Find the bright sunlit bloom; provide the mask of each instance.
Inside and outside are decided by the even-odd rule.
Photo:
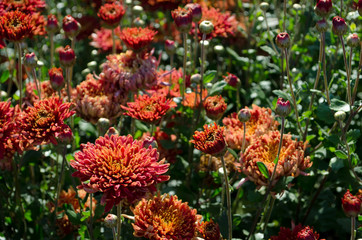
[[[126,28],[122,30],[121,35],[121,39],[125,44],[127,47],[137,52],[144,49],[153,41],[154,37],[157,33],[157,31],[154,31],[147,27],[145,28],[138,28],[134,27],[136,28]]]
[[[190,240],[194,239],[196,232],[196,225],[201,216],[197,215],[196,209],[192,209],[189,207],[187,202],[183,202],[176,197],[178,196],[170,196],[165,194],[156,196],[149,200],[143,199],[138,204],[133,211],[135,218],[135,223],[133,224],[134,232],[134,236],[154,240],[177,239]]]
[[[170,176],[164,175],[168,170],[169,164],[164,164],[164,160],[159,161],[159,155],[156,148],[149,147],[145,149],[143,141],[134,140],[131,135],[126,136],[112,135],[111,136],[105,135],[104,137],[100,137],[93,143],[82,144],[80,152],[75,153],[75,160],[71,161],[71,165],[76,171],[71,176],[80,178],[82,184],[77,188],[81,188],[90,194],[99,191],[103,193],[101,203],[106,204],[105,211],[109,211],[123,199],[123,204],[131,204],[144,197],[147,193],[156,191],[156,184],[168,180]]]

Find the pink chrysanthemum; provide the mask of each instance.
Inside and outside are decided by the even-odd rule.
[[[172,108],[176,107],[176,103],[172,99],[168,99],[163,95],[154,94],[150,97],[146,94],[142,95],[135,99],[135,102],[128,102],[126,107],[122,106],[123,109],[127,111],[123,114],[142,121],[147,123],[158,124],[162,117]]]
[[[246,147],[250,144],[260,136],[268,132],[269,131],[276,130],[279,123],[273,118],[271,109],[258,107],[257,105],[252,105],[252,109],[250,111],[251,117],[246,123]],[[227,117],[223,118],[222,122],[225,127],[225,136],[229,147],[236,150],[240,150],[242,146],[244,128],[243,123],[239,121],[237,113],[233,113]],[[247,106],[246,109],[249,109]]]
[[[201,216],[197,214],[196,209],[191,209],[187,203],[178,200],[177,196],[170,196],[165,194],[161,196],[159,195],[149,200],[143,199],[133,210],[135,218],[135,223],[133,224],[134,232],[134,236],[138,237],[142,237],[153,240],[177,239],[190,240],[194,239],[196,232],[196,223],[200,220]]]
[[[45,2],[41,0],[4,0],[0,1],[0,16],[5,12],[18,10],[27,14],[33,14],[33,13],[42,11],[46,6]]]
[[[112,38],[112,30],[104,28],[102,28],[98,30],[95,30],[95,32],[91,34],[92,42],[91,40],[90,45],[98,49],[102,52],[110,52],[112,49],[112,43],[113,45]],[[118,38],[115,39],[116,49],[119,53],[122,49],[122,47],[121,40],[119,39],[121,31],[120,27],[118,27],[114,29],[115,34]]]
[[[246,176],[258,186],[267,186],[269,182],[260,171],[256,162],[261,162],[265,164],[268,170],[270,176],[271,176],[275,165],[274,162],[277,156],[280,138],[280,131],[272,131],[260,137],[246,149],[244,154],[241,156],[240,161],[241,164],[240,169]],[[274,186],[281,177],[286,176],[291,176],[296,177],[302,173],[306,169],[313,165],[310,161],[310,157],[304,157],[304,152],[306,147],[305,143],[292,140],[292,136],[289,134],[284,134],[279,157],[278,165],[276,169],[275,176],[272,184]]]
[[[170,176],[162,175],[168,171],[168,164],[164,164],[164,160],[159,161],[159,155],[156,148],[149,147],[145,149],[143,141],[134,140],[131,135],[126,136],[112,135],[111,136],[105,135],[105,137],[99,137],[94,144],[89,143],[81,145],[81,151],[75,154],[75,160],[71,161],[71,166],[77,170],[71,175],[74,177],[79,177],[83,184],[78,187],[90,193],[100,191],[104,193],[100,203],[106,204],[105,211],[107,212],[111,210],[113,206],[118,204],[121,200],[126,201],[124,204],[131,204],[144,197],[147,193],[156,191],[155,184],[168,180]]]
[[[107,57],[108,61],[104,64],[102,73],[100,74],[100,78],[106,82],[126,92],[131,91],[136,91],[142,89],[150,89],[157,84],[156,60],[155,57],[148,55],[140,56],[131,51],[126,51],[128,52],[115,55],[110,55]]]
[[[273,236],[269,239],[272,240],[309,240],[314,239],[312,240],[317,240],[319,239],[319,235],[318,233],[313,231],[313,229],[308,226],[304,227],[300,224],[296,225],[298,226],[295,226],[291,229],[283,227],[280,227],[280,230],[278,236]]]
[[[126,28],[122,30],[121,35],[121,39],[125,44],[127,47],[137,52],[144,49],[153,41],[154,37],[157,33],[157,31],[154,31],[147,27],[145,28]]]

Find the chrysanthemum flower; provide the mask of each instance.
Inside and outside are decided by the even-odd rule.
[[[258,168],[257,162],[263,162],[266,166],[271,177],[275,165],[274,162],[277,156],[280,138],[280,131],[272,131],[260,137],[246,149],[244,154],[240,157],[241,170],[246,176],[258,186],[268,186],[269,180],[265,178]],[[310,161],[310,157],[304,157],[304,152],[306,147],[306,143],[300,142],[293,140],[291,134],[284,134],[282,145],[280,152],[278,164],[276,170],[274,179],[272,184],[274,186],[281,177],[286,176],[291,176],[296,177],[302,173],[303,175],[305,170],[313,165]]]
[[[90,45],[98,49],[99,51],[104,52],[110,52],[112,49],[112,43],[113,45],[112,38],[112,32],[110,29],[102,28],[98,30],[94,30],[96,31],[90,35],[92,40],[90,43]],[[120,35],[121,31],[120,27],[114,28],[115,36],[118,36],[115,40],[116,49],[119,53],[122,49],[122,46],[120,38]]]
[[[127,94],[123,91],[117,89],[108,87],[106,83],[102,80],[96,80],[92,74],[88,74],[85,81],[81,82],[76,88],[75,94],[73,94],[74,100],[73,100],[76,106],[75,110],[79,116],[80,116],[85,120],[90,122],[96,124],[100,118],[104,118],[109,119],[113,123],[117,117],[121,115],[122,110],[121,108],[121,104],[125,104],[127,100]]]
[[[212,218],[210,221],[205,221],[201,223],[198,224],[197,229],[197,235],[205,240],[220,240],[221,236],[219,226],[217,223],[213,222]]]
[[[69,109],[72,104],[70,103],[63,103],[62,100],[56,97],[49,98],[34,102],[34,107],[29,107],[24,110],[19,121],[19,126],[22,132],[22,135],[26,140],[34,145],[40,145],[52,143],[57,144],[56,137],[62,133],[69,130],[69,126],[64,123],[64,121],[75,113],[75,111]]]
[[[133,224],[134,232],[134,236],[154,240],[177,239],[190,240],[194,238],[196,233],[196,225],[200,218],[200,217],[197,213],[196,209],[191,209],[185,201],[184,203],[175,196],[170,196],[165,194],[161,196],[159,195],[150,200],[142,199],[133,210],[135,217],[135,223]]]
[[[5,12],[13,11],[18,10],[27,14],[31,14],[42,11],[46,6],[46,3],[42,0],[4,0],[0,1],[0,16]]]
[[[83,184],[77,188],[82,188],[87,192],[91,193],[99,191],[104,192],[100,203],[106,204],[105,211],[110,211],[113,206],[118,204],[122,200],[126,201],[125,204],[131,204],[140,199],[150,192],[152,193],[156,191],[155,184],[168,180],[170,176],[164,175],[168,170],[168,164],[164,164],[164,160],[159,161],[159,155],[156,149],[151,147],[143,148],[143,141],[134,140],[131,135],[126,136],[112,135],[111,136],[105,135],[105,137],[99,137],[94,144],[89,143],[81,145],[81,151],[75,154],[75,160],[71,161],[71,166],[77,170],[71,175],[74,177],[79,177]]]
[[[198,108],[200,104],[200,99],[199,95],[198,95],[194,92],[187,92],[186,91],[184,100],[182,102],[183,105],[192,109]],[[203,89],[202,94],[202,98],[204,99],[207,95],[207,90],[205,89]],[[198,93],[200,91],[199,86],[197,89]]]
[[[300,224],[298,224],[291,229],[283,227],[280,227],[280,230],[278,236],[273,236],[269,239],[274,240],[311,240],[309,239],[317,240],[319,239],[319,235],[318,233],[313,231],[313,229],[308,226],[304,227]]]
[[[178,29],[181,33],[186,33],[190,30],[192,22],[192,11],[193,10],[189,9],[178,7],[178,8],[173,10],[171,13],[173,19]]]
[[[194,140],[189,141],[194,144],[196,149],[197,149],[207,154],[214,155],[212,156],[217,156],[224,155],[227,149],[227,147],[223,134],[224,128],[219,126],[215,123],[213,125],[207,126],[209,125],[204,125],[204,131],[195,131],[194,135],[193,136]]]
[[[346,192],[341,200],[342,200],[342,207],[347,217],[355,217],[359,215],[359,214],[362,210],[362,200],[358,197],[351,194],[349,190],[346,191],[348,192]]]
[[[168,71],[161,69],[158,70],[158,84],[153,87],[152,90],[154,90],[159,94],[163,94],[168,96],[172,98],[173,97],[179,97],[181,96],[180,91],[180,87],[179,80],[183,78],[183,72],[182,68],[178,68],[180,69],[174,70],[170,73]],[[170,74],[171,74],[171,86],[169,86],[170,80]]]
[[[154,94],[150,97],[146,94],[144,94],[135,99],[135,102],[128,102],[127,105],[129,107],[122,106],[122,108],[128,112],[123,113],[136,119],[152,124],[158,124],[162,117],[166,114],[169,109],[176,107],[176,103],[172,99],[168,99],[163,95]]]
[[[99,10],[98,13],[98,17],[104,22],[105,26],[106,27],[112,29],[116,27],[120,22],[122,18],[125,13],[125,10],[123,6],[117,1],[116,1],[112,3],[107,3],[102,6]]]
[[[261,108],[256,105],[252,105],[252,109],[250,111],[251,117],[246,123],[246,147],[250,144],[260,136],[268,132],[269,131],[276,130],[279,123],[273,118],[271,109],[267,108]],[[229,147],[236,150],[240,150],[242,146],[244,128],[243,123],[239,121],[237,113],[233,113],[227,117],[223,118],[222,122],[225,127],[225,136]],[[249,109],[247,106],[246,109]]]
[[[17,149],[13,149],[12,144],[12,140],[13,136],[12,136],[16,128],[16,125],[14,119],[14,110],[15,109],[10,106],[10,101],[6,101],[8,102],[0,102],[0,169],[5,169],[10,170],[11,168],[11,160],[13,156]]]
[[[102,73],[100,74],[100,78],[106,82],[109,82],[109,84],[114,84],[118,88],[127,92],[130,91],[136,91],[140,89],[150,89],[157,84],[156,60],[155,57],[148,55],[140,56],[136,54],[132,51],[126,51],[128,52],[115,55],[111,55],[107,56],[108,61],[104,64]]]
[[[25,99],[27,102],[28,100],[30,104],[33,105],[35,101],[39,100],[39,97],[37,93],[36,95],[36,89],[37,91],[36,85],[34,82],[30,82],[26,84],[25,89],[26,87],[25,94]],[[52,87],[50,81],[44,81],[40,83],[41,89],[41,98],[44,99],[52,97],[56,92]],[[61,98],[65,101],[67,97],[67,94],[64,88],[61,91]],[[74,92],[73,88],[71,91]]]
[[[30,15],[27,15],[22,12],[18,11],[10,11],[12,12],[7,12],[2,16],[0,16],[0,36],[10,41],[14,42],[18,42],[29,36],[33,30],[33,26],[31,24],[31,19]]]
[[[121,39],[125,44],[127,47],[137,52],[144,49],[153,41],[154,37],[157,33],[157,31],[154,31],[147,27],[145,28],[126,28],[122,30],[121,35]]]
[[[219,120],[222,116],[226,110],[227,106],[222,96],[220,95],[216,95],[218,96],[210,96],[205,99],[204,104],[204,108],[206,112],[206,115],[211,119],[215,120]]]

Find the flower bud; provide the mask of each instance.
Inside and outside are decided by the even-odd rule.
[[[233,87],[236,87],[240,82],[240,80],[236,75],[229,73],[228,74],[225,78],[224,76],[224,81],[228,83],[227,84]]]
[[[212,22],[210,21],[204,20],[206,21],[202,21],[200,24],[199,28],[201,33],[205,34],[209,34],[212,33],[213,29],[214,31],[214,26]]]
[[[346,34],[348,30],[348,27],[344,19],[338,16],[335,16],[332,21],[332,29],[333,33],[339,36]]]
[[[275,112],[275,113],[281,117],[285,117],[289,115],[291,111],[291,108],[289,100],[285,101],[281,98],[278,98],[276,107]]]
[[[138,17],[134,19],[133,22],[134,26],[137,27],[144,27],[145,23],[143,20]]]
[[[61,68],[57,68],[53,67],[48,72],[50,80],[50,83],[53,89],[57,91],[63,88],[65,84],[64,78],[63,76],[63,72]]]
[[[46,29],[48,32],[49,33],[53,34],[59,30],[59,24],[57,19],[55,15],[51,14],[49,16],[48,14],[47,20]]]
[[[190,79],[192,84],[193,83],[199,84],[201,80],[201,75],[199,74],[193,74]]]
[[[76,59],[74,51],[68,44],[65,48],[61,48],[59,51],[59,56],[60,64],[65,67],[70,67],[74,65],[75,63],[75,59]]]
[[[261,2],[263,3],[260,3],[260,9],[265,12],[269,9],[269,3],[265,2]]]
[[[347,190],[342,199],[342,207],[347,217],[357,217],[358,215],[361,211],[362,203],[361,199],[351,194],[349,190]]]
[[[56,134],[56,139],[57,137],[58,144],[70,144],[73,140],[73,136],[72,132],[70,128],[67,129],[60,133]]]
[[[358,0],[357,8],[358,10],[359,15],[362,16],[362,0]]]
[[[290,45],[290,38],[288,33],[284,32],[283,33],[279,33],[276,38],[276,45],[281,48],[284,49],[289,47]]]
[[[333,11],[332,2],[331,0],[318,0],[316,5],[314,9],[316,14],[321,17],[324,18],[326,17]]]
[[[24,57],[23,56],[23,61],[25,66],[30,68],[34,68],[37,67],[37,62],[38,60],[34,52],[30,53],[26,53]]]
[[[216,121],[220,119],[223,115],[227,108],[227,106],[222,96],[218,95],[216,96],[210,96],[205,99],[204,103],[204,107],[207,117],[209,117],[211,119]]]
[[[104,220],[104,223],[106,227],[111,228],[115,228],[117,225],[117,219],[118,219],[116,215],[112,214],[108,214]]]
[[[325,19],[321,19],[323,20],[319,20],[316,24],[316,29],[321,33],[325,32],[329,29],[329,25]]]
[[[76,20],[70,15],[68,15],[63,18],[63,28],[65,35],[69,38],[73,38],[77,36],[79,32],[81,27],[80,23]]]
[[[245,122],[249,121],[250,117],[251,119],[251,114],[249,109],[245,108],[243,109],[241,109],[238,114],[238,117],[239,121],[244,123]]]
[[[106,135],[110,136],[113,135],[119,135],[118,129],[117,131],[114,127],[110,127],[106,133]]]
[[[186,33],[191,29],[192,17],[192,13],[191,9],[180,8],[179,6],[179,8],[172,11],[171,13],[175,23],[181,33]]]
[[[202,16],[202,8],[200,4],[194,3],[190,3],[185,6],[186,9],[191,9],[192,21],[195,22],[199,22],[201,20]]]
[[[342,111],[337,111],[334,115],[335,120],[340,121],[344,121],[344,120],[346,117],[346,113]]]
[[[167,54],[172,55],[175,53],[176,49],[175,41],[174,41],[167,39],[165,42],[165,52],[166,50]]]
[[[137,16],[141,15],[142,14],[144,10],[142,6],[138,5],[134,5],[136,6],[133,6],[132,11],[133,14]]]
[[[214,48],[214,52],[215,50],[216,54],[222,54],[224,51],[225,50],[223,46],[221,45],[215,45]]]
[[[347,37],[347,45],[352,48],[358,47],[360,43],[360,41],[358,35],[355,33],[351,34]]]
[[[149,148],[150,145],[152,148],[156,148],[157,150],[158,146],[156,139],[153,137],[147,136],[143,141],[143,147],[145,148]]]
[[[105,118],[99,118],[97,124],[97,125],[99,136],[104,136],[104,135],[107,131],[109,129],[110,123],[109,119]]]

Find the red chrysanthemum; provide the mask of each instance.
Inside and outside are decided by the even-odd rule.
[[[291,229],[283,227],[280,227],[280,230],[278,236],[273,236],[269,239],[272,240],[317,240],[319,239],[319,235],[318,233],[313,231],[313,229],[308,226],[304,227],[300,224],[298,224]]]
[[[161,174],[167,173],[169,164],[164,164],[164,160],[159,161],[159,155],[156,149],[151,146],[144,148],[144,141],[134,140],[131,135],[126,136],[112,135],[111,136],[105,135],[105,137],[99,137],[94,144],[89,143],[81,145],[81,151],[75,154],[75,160],[71,161],[71,166],[77,170],[71,175],[74,177],[79,177],[82,183],[79,187],[90,193],[99,191],[104,192],[100,203],[106,204],[105,211],[109,211],[122,200],[127,201],[123,204],[131,204],[144,197],[147,193],[156,191],[155,184],[168,180],[169,176]]]
[[[29,107],[24,110],[21,115],[19,122],[19,126],[21,130],[22,136],[25,140],[29,142],[35,146],[38,145],[48,144],[50,143],[57,144],[56,138],[61,134],[70,130],[69,126],[64,123],[64,120],[68,118],[73,115],[75,111],[69,109],[72,104],[70,103],[63,103],[61,99],[57,97],[52,97],[34,102],[34,107]]]
[[[16,151],[13,147],[12,141],[14,132],[16,130],[16,126],[14,116],[14,110],[15,109],[10,106],[10,101],[6,101],[8,102],[0,102],[0,169],[5,169],[10,170],[11,168],[11,160],[13,156]]]
[[[276,130],[279,123],[273,118],[271,109],[258,107],[257,105],[252,105],[252,109],[250,111],[251,117],[246,123],[246,146],[247,146],[257,139],[260,136],[268,132],[269,131]],[[242,146],[244,128],[243,123],[239,121],[237,113],[233,113],[227,117],[223,118],[222,122],[225,127],[225,136],[229,147],[236,150],[240,150]],[[247,106],[246,109],[249,109]]]
[[[98,30],[94,30],[96,31],[90,35],[92,40],[90,43],[90,45],[98,49],[102,52],[110,52],[112,49],[112,43],[113,45],[112,36],[112,32],[110,29],[102,28]],[[122,48],[121,40],[119,39],[121,31],[120,27],[118,27],[114,29],[115,35],[117,38],[115,39],[116,51],[119,52],[123,49]]]
[[[33,31],[33,27],[31,24],[31,16],[19,11],[10,11],[12,12],[7,12],[2,16],[0,16],[0,35],[1,37],[14,42],[18,42],[29,36],[32,32]]]
[[[342,204],[343,210],[345,213],[347,217],[356,217],[362,210],[362,200],[358,197],[351,194],[349,190],[346,191],[348,192],[346,192],[341,200],[342,200]]]
[[[76,91],[73,96],[73,100],[76,106],[75,110],[79,116],[80,116],[85,120],[90,122],[94,124],[101,118],[105,118],[109,119],[112,124],[115,121],[117,117],[121,115],[122,110],[121,108],[121,104],[125,104],[127,100],[127,94],[123,91],[108,87],[103,80],[98,80],[94,79],[93,75],[88,74],[86,80],[82,82],[76,87]]]
[[[136,91],[142,89],[150,89],[157,84],[156,60],[155,57],[146,54],[143,56],[136,54],[132,51],[126,51],[128,52],[115,55],[111,55],[107,56],[108,61],[104,64],[102,73],[100,74],[100,78],[111,85],[113,85],[117,88],[127,92],[130,91]]]
[[[196,224],[202,216],[197,215],[196,209],[191,209],[185,201],[184,203],[175,196],[170,196],[165,194],[156,196],[149,200],[143,199],[133,210],[135,218],[135,223],[133,224],[134,232],[134,236],[138,237],[142,237],[153,240],[179,239],[188,240],[194,239],[196,232]]]
[[[198,224],[197,229],[198,234],[197,235],[205,240],[220,240],[221,236],[219,226],[217,223],[213,222],[212,218],[210,221],[205,221],[201,223]]]
[[[147,27],[145,28],[129,28],[123,29],[120,36],[122,41],[124,42],[127,47],[137,52],[144,49],[153,41],[154,37],[157,33],[157,31],[154,31]]]
[[[205,99],[204,104],[204,108],[206,112],[206,115],[211,119],[215,120],[215,121],[220,119],[226,110],[227,106],[222,96],[220,95],[216,95],[218,96],[210,96]]]
[[[207,154],[214,155],[212,156],[217,156],[224,155],[224,154],[227,149],[227,147],[224,136],[223,137],[224,128],[219,126],[215,123],[213,125],[207,126],[209,125],[204,125],[204,131],[195,131],[194,135],[193,136],[194,140],[189,141],[194,144],[196,149],[197,149]]]
[[[158,124],[162,117],[166,114],[169,109],[176,107],[176,103],[172,99],[168,99],[163,95],[153,94],[150,98],[146,93],[145,95],[141,95],[136,98],[134,102],[128,102],[127,105],[129,107],[122,106],[122,108],[128,112],[123,113],[136,119],[152,124]]]
[[[37,93],[36,95],[36,89],[37,91],[36,85],[34,82],[30,82],[26,84],[25,89],[26,87],[25,94],[25,101],[29,101],[30,104],[33,105],[35,101],[39,100],[39,97]],[[44,99],[52,97],[56,92],[52,87],[50,81],[44,81],[40,83],[41,89],[41,98]],[[63,89],[62,88],[61,94],[63,101],[66,96],[67,95],[65,90]]]
[[[5,12],[13,11],[18,10],[27,14],[33,14],[33,13],[42,11],[46,6],[46,3],[42,0],[1,0],[0,3],[0,16]]]
[[[191,27],[192,21],[192,11],[193,10],[189,9],[178,7],[178,8],[173,10],[171,13],[173,19],[177,27],[180,32],[185,33],[189,31]]]
[[[245,175],[259,187],[262,186],[267,186],[269,182],[260,171],[257,163],[260,162],[264,163],[268,170],[270,176],[271,176],[275,165],[274,162],[277,156],[280,138],[280,131],[272,131],[260,137],[246,149],[244,154],[241,156],[240,161],[241,164],[240,169]],[[284,134],[278,162],[273,182],[273,187],[282,176],[291,176],[296,177],[302,173],[306,169],[313,165],[310,161],[310,157],[304,157],[304,153],[306,146],[306,144],[300,141],[292,140],[292,136],[289,134]]]
[[[125,10],[123,6],[117,1],[116,2],[104,4],[99,10],[98,13],[98,17],[104,22],[105,26],[105,27],[113,29],[114,28],[118,26],[122,18],[125,13]]]

